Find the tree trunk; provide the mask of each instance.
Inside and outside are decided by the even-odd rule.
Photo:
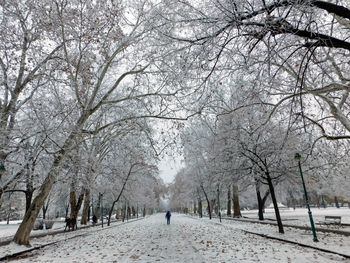
[[[234,209],[233,217],[237,218],[241,217],[240,205],[239,198],[239,193],[238,186],[235,184],[233,184],[233,211]]]
[[[42,215],[43,219],[46,219],[46,214],[47,210],[45,206],[45,204],[42,208]]]
[[[70,219],[75,219],[76,224],[77,223],[77,219],[79,211],[82,205],[84,198],[84,191],[82,191],[78,197],[78,200],[76,200],[76,195],[75,191],[71,191],[70,196],[71,211],[70,212]],[[73,230],[74,230],[76,226],[73,226]]]
[[[2,181],[4,174],[5,176],[6,170],[5,165],[5,161],[7,157],[7,154],[3,151],[0,148],[0,181]],[[0,208],[2,207],[3,199],[3,193],[5,192],[6,188],[7,187],[1,184],[0,187]],[[2,131],[4,126],[2,125],[1,124],[2,121],[0,119],[0,128]],[[1,137],[0,140],[2,139]],[[1,145],[0,147],[2,148]]]
[[[70,193],[69,198],[70,210],[70,214],[69,218],[73,218],[73,214],[75,213],[77,200],[76,199],[76,194],[75,190],[71,190]]]
[[[222,219],[221,218],[221,211],[220,196],[220,189],[218,184],[217,189],[217,204],[218,210],[217,208],[218,212],[217,214],[219,217],[220,223]]]
[[[42,209],[43,219],[46,219],[46,215],[48,210],[49,204],[49,200],[47,203],[42,206]]]
[[[126,210],[127,206],[126,208],[127,204],[126,206],[126,202],[125,200],[122,210],[122,222],[126,221],[125,220],[127,211]]]
[[[92,207],[93,206],[89,206],[88,211],[88,216],[87,217],[88,221],[86,222],[90,222]]]
[[[82,191],[79,196],[78,199],[78,201],[76,205],[75,210],[74,218],[77,219],[78,215],[79,212],[83,203],[84,199],[84,192]]]
[[[129,201],[127,204],[127,222],[131,217],[131,208],[129,204]]]
[[[0,209],[2,207],[3,197],[2,197],[4,192],[3,188],[0,188]],[[1,175],[0,178],[1,180]]]
[[[202,202],[199,198],[198,201],[198,207],[199,217],[202,218],[203,217]]]
[[[32,156],[30,156],[25,166],[25,170],[26,186],[25,196],[26,204],[26,212],[28,211],[31,204],[34,191],[34,187],[33,183],[34,179],[35,165],[36,162],[34,161]],[[45,213],[46,215],[46,210]]]
[[[111,209],[110,207],[109,214],[107,224],[107,226],[110,226],[110,222],[111,222],[112,215],[114,208],[115,204],[117,203],[119,199],[115,200],[112,204]]]
[[[59,169],[52,168],[47,176],[44,181],[40,189],[38,195],[34,199],[29,209],[26,213],[21,224],[20,225],[14,237],[14,242],[21,245],[29,245],[29,235],[33,228],[36,219],[39,213],[41,208],[50,192],[54,182]],[[61,162],[60,158],[56,158],[53,167],[58,168]]]
[[[63,146],[57,155],[56,155],[52,165],[44,181],[39,190],[37,195],[34,199],[29,209],[26,213],[14,237],[14,242],[21,245],[29,245],[29,237],[34,225],[36,219],[45,201],[51,190],[57,176],[61,169],[65,155],[68,154],[66,150],[72,147],[75,139],[82,127],[85,122],[89,116],[88,111],[79,118],[79,119],[76,125],[66,140]]]
[[[257,179],[255,183],[256,189],[256,191],[258,203],[258,214],[259,220],[264,220],[264,213],[265,205],[267,198],[269,195],[269,191],[266,192],[262,198],[261,196],[260,187],[260,183]]]
[[[116,220],[122,219],[121,218],[121,209],[119,206],[116,210],[116,218],[115,216]]]
[[[11,202],[11,195],[14,193],[9,192],[8,195],[8,205],[7,220],[7,225],[9,225],[11,214],[11,205],[12,207]]]
[[[97,203],[93,211],[94,211],[94,215],[99,219],[101,218],[101,206],[100,208],[101,204],[101,196],[99,193]]]
[[[266,172],[267,181],[269,186],[269,190],[271,195],[271,197],[274,207],[277,223],[278,225],[279,233],[282,233],[283,235],[284,231],[282,221],[280,215],[278,206],[275,194],[274,188],[271,177],[270,176],[268,172]]]
[[[321,204],[323,208],[327,208],[327,205],[324,198],[324,195],[321,195]]]
[[[339,203],[337,196],[334,196],[334,200],[336,208],[340,208]]]
[[[146,215],[146,205],[144,205],[143,210],[143,217],[147,216]]]
[[[231,186],[228,187],[227,198],[227,216],[231,216],[232,213],[231,212],[232,207],[231,198]]]
[[[83,210],[81,220],[81,225],[87,225],[87,224],[89,221],[90,203],[90,189],[85,189],[85,191],[84,196],[85,194],[84,201]]]
[[[201,185],[202,190],[205,196],[207,203],[207,207],[208,211],[209,219],[212,219],[212,216],[211,203],[205,190],[204,189],[203,185]]]
[[[26,213],[29,209],[32,201],[33,196],[33,192],[35,191],[29,191],[28,188],[25,192],[25,211]]]
[[[262,201],[261,194],[260,196],[260,191],[255,192],[257,193],[258,207],[258,216],[259,220],[264,220],[264,205]]]

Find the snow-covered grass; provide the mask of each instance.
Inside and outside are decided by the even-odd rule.
[[[19,225],[17,224],[11,224],[7,225],[3,224],[0,224],[0,240],[6,237],[13,236],[16,232],[18,228]]]
[[[19,224],[23,221],[21,220],[12,220],[14,221],[9,221],[9,225],[10,223],[11,225],[14,224]],[[0,225],[7,225],[7,221],[0,221]]]
[[[316,231],[319,242],[313,242],[313,236],[311,231],[307,231],[288,227],[284,227],[285,234],[280,234],[278,231],[277,225],[255,224],[243,222],[241,221],[223,220],[222,225],[226,227],[237,229],[247,230],[247,231],[266,235],[283,239],[316,247],[329,250],[340,253],[345,254],[350,256],[350,237],[337,234],[329,233],[324,233]],[[216,224],[218,224],[218,218],[211,221]],[[210,221],[206,217],[204,220]]]
[[[0,241],[6,240],[12,236],[14,236],[18,228],[21,221],[10,221],[10,224],[6,224],[6,221],[2,221],[1,223],[0,221]],[[64,219],[62,220],[57,220],[53,225],[52,229],[44,230],[33,230],[31,233],[31,235],[37,235],[39,234],[51,232],[64,227],[65,226]]]
[[[328,208],[311,208],[312,215],[315,223],[323,222],[326,216],[341,216],[341,222],[344,224],[350,224],[350,209],[345,207],[339,208],[330,207]],[[308,213],[307,209],[303,208],[296,208],[294,211],[292,208],[282,209],[281,208],[280,212],[283,223],[294,225],[299,225],[310,226]],[[247,211],[242,211],[242,215],[247,218],[254,219],[258,219],[258,210],[245,210]],[[273,209],[265,209],[264,215],[265,219],[275,219],[275,213]],[[342,227],[342,229],[350,231],[350,227]]]
[[[32,240],[32,245],[41,245],[49,242],[61,240],[62,242],[44,248],[34,252],[29,257],[18,260],[18,262],[187,262],[296,262],[300,263],[311,262],[350,262],[339,256],[325,253],[315,250],[268,239],[254,235],[245,233],[242,229],[279,236],[276,226],[265,225],[225,220],[222,224],[218,223],[218,219],[199,219],[173,213],[171,224],[167,225],[163,214],[158,214],[145,219],[125,224],[117,223],[103,230],[93,228],[52,236]],[[350,237],[326,234],[321,236],[318,244],[334,250],[345,253],[350,246]],[[313,244],[311,234],[301,230],[287,229],[284,237]],[[0,255],[8,254],[26,248],[12,244],[0,248]],[[70,239],[66,238],[79,233],[85,235]]]

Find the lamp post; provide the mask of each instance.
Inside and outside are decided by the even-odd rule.
[[[305,202],[308,210],[308,212],[311,228],[313,235],[313,240],[314,242],[318,242],[317,235],[316,236],[316,231],[312,215],[312,211],[311,213],[309,202],[306,188],[304,180],[302,171],[301,164],[300,159],[301,161],[301,155],[298,153],[295,154],[295,158],[298,162],[298,163],[300,174],[302,181],[305,198]]]
[[[101,217],[101,221],[102,229],[104,227],[103,216],[103,193],[100,193],[100,207]]]
[[[221,214],[220,199],[220,194],[219,183],[217,186],[217,196],[218,208],[218,212],[220,223],[222,222],[221,218]]]

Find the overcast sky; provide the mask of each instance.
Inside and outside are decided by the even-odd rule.
[[[158,166],[159,167],[160,175],[160,176],[166,184],[171,183],[175,177],[176,173],[180,170],[182,166],[180,157],[173,157],[167,156],[163,158]]]

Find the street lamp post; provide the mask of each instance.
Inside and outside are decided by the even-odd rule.
[[[221,215],[220,199],[220,194],[219,183],[217,186],[217,196],[218,208],[218,212],[220,223],[222,222]]]
[[[302,181],[303,188],[305,197],[305,201],[308,211],[309,218],[312,232],[313,234],[313,240],[314,242],[318,242],[317,235],[316,236],[316,231],[313,219],[312,214],[309,203],[307,192],[304,180],[302,171],[301,164],[300,159],[301,161],[301,155],[298,153],[295,154],[295,158],[298,162],[298,163],[300,174]]]
[[[104,227],[103,216],[103,193],[100,193],[100,208],[101,218],[101,222],[102,228]]]

